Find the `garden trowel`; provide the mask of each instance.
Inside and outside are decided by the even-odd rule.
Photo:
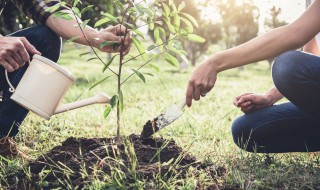
[[[174,105],[158,116],[151,121],[149,120],[143,127],[143,129],[140,138],[147,138],[154,134],[156,132],[167,126],[173,122],[177,119],[183,114],[182,110],[183,108],[186,104],[186,98],[184,97],[182,103],[181,101],[180,105]]]

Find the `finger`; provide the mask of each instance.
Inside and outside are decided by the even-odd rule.
[[[238,101],[237,99],[237,104],[240,105],[244,103],[252,100],[251,96],[247,95],[244,96],[242,96]]]
[[[1,64],[5,69],[6,70],[9,72],[13,72],[14,70],[14,68],[5,60],[3,60],[0,62]]]
[[[247,95],[254,94],[252,93],[245,93],[243,94],[242,94],[236,97],[235,99],[238,100],[242,97]]]
[[[24,63],[29,61],[30,59],[29,53],[27,51],[24,47],[20,48],[18,50],[19,57],[21,57],[21,58]]]
[[[16,50],[12,52],[12,58],[19,64],[19,68],[20,67],[24,65],[24,61],[23,61],[22,57],[21,57],[19,52],[17,48]]]
[[[125,42],[124,43],[126,47],[130,46],[132,41],[131,35],[129,34],[127,34],[125,38]]]
[[[199,86],[195,86],[194,89],[193,99],[197,101],[200,99],[201,90]]]
[[[248,113],[254,110],[254,106],[252,105],[245,108],[242,108],[241,111],[245,113]]]
[[[246,107],[252,104],[252,102],[250,101],[246,101],[248,102],[244,102],[238,105],[238,107]]]
[[[11,65],[14,70],[20,69],[19,68],[19,64],[11,57],[13,56],[10,56],[6,57],[6,59],[7,63]]]
[[[192,103],[193,94],[194,90],[193,82],[189,81],[186,93],[186,103],[188,107],[191,107]]]
[[[128,48],[124,50],[123,54],[126,55],[130,52],[131,46],[128,47]]]
[[[41,53],[37,50],[36,49],[33,45],[29,43],[29,42],[26,38],[22,37],[20,37],[20,39],[27,51],[31,53],[32,54],[37,54],[41,55]]]
[[[115,26],[115,34],[118,35],[124,35],[126,31],[126,27],[120,24],[119,24]]]

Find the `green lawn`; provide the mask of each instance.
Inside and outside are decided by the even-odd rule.
[[[319,155],[306,153],[268,155],[272,158],[271,164],[266,164],[267,155],[242,152],[233,142],[230,131],[231,122],[242,113],[233,106],[233,98],[241,93],[250,92],[264,93],[273,86],[268,62],[260,62],[245,67],[243,71],[235,69],[219,74],[215,88],[204,98],[200,102],[195,102],[191,108],[186,108],[183,115],[175,122],[161,131],[156,135],[166,138],[173,138],[181,147],[188,148],[191,154],[204,161],[212,162],[219,166],[227,167],[227,175],[218,182],[243,189],[316,189],[320,187]],[[155,72],[152,68],[147,66],[141,71],[154,73],[155,77],[147,76],[145,85],[135,74],[123,87],[124,99],[124,110],[122,114],[122,126],[121,133],[126,136],[133,133],[140,134],[142,127],[148,120],[153,118],[175,103],[179,103],[184,95],[190,74],[194,68],[180,71],[162,60],[157,60],[154,64],[161,68],[160,72]],[[114,109],[106,119],[103,117],[104,105],[94,105],[54,116],[49,122],[31,113],[21,127],[17,140],[20,145],[26,144],[32,151],[31,155],[35,157],[53,148],[69,137],[108,137],[116,135],[116,114]],[[111,78],[90,91],[86,90],[93,84],[104,77],[111,74],[110,72],[102,73],[102,65],[96,60],[85,62],[94,55],[87,55],[80,58],[78,54],[83,53],[88,49],[78,49],[71,44],[65,47],[59,63],[67,68],[73,73],[77,80],[65,97],[64,102],[71,102],[81,95],[80,99],[91,96],[99,90],[112,96],[116,93],[116,77]],[[22,162],[18,161],[12,163],[2,162],[3,168],[0,172],[1,180],[5,182],[5,177],[12,168],[21,167]],[[130,72],[130,68],[135,68],[142,64],[142,60],[136,60],[125,67],[123,75],[127,76]],[[115,64],[110,67],[116,72],[117,68]]]

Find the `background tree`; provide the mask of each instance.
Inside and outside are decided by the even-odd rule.
[[[279,27],[283,26],[288,24],[288,23],[284,21],[279,19],[280,14],[281,16],[282,10],[282,9],[275,6],[273,6],[269,11],[269,13],[265,20],[265,28],[268,30]],[[269,58],[268,61],[270,65],[271,67],[271,65],[274,60],[274,58]]]
[[[242,3],[236,3],[239,1],[233,0],[217,0],[216,5],[221,16],[222,20],[222,25],[225,44],[226,48],[230,48],[236,46],[245,42],[257,36],[259,27],[258,22],[259,14],[259,10],[254,4],[252,0],[242,1]]]

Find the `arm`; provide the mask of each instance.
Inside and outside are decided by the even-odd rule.
[[[91,45],[94,47],[99,49],[99,44],[104,41],[117,41],[120,45],[123,40],[124,42],[124,56],[129,52],[131,39],[129,31],[126,32],[126,28],[122,25],[112,26],[105,29],[100,32],[97,30],[87,25],[83,30],[83,34],[79,27],[74,26],[78,26],[78,22],[82,23],[81,19],[75,17],[70,10],[63,10],[63,12],[69,13],[73,20],[66,20],[58,17],[54,17],[54,15],[50,15],[44,23],[58,35],[65,39],[69,39],[73,37],[79,37],[74,41],[84,45]],[[109,53],[119,51],[123,47],[117,47],[119,48],[114,50],[112,46],[107,46],[99,50]]]
[[[306,52],[319,56],[320,54],[317,43],[315,38],[314,38],[308,42],[303,48],[303,51]]]
[[[274,57],[286,51],[296,49],[302,46],[312,39],[320,30],[320,24],[319,20],[320,12],[320,0],[316,0],[303,15],[299,17],[296,21],[289,25],[277,28],[273,30],[236,47],[223,51],[212,56],[197,67],[191,76],[186,93],[187,105],[191,107],[192,99],[199,100],[201,95],[203,96],[212,89],[216,81],[217,73],[229,69],[255,62],[267,59],[267,58]]]

